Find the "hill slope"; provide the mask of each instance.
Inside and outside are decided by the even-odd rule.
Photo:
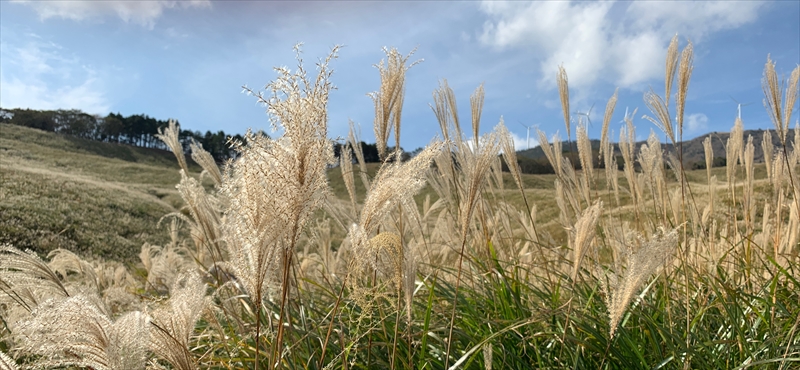
[[[171,152],[105,143],[65,136],[13,125],[0,124],[0,243],[10,243],[19,248],[28,248],[43,254],[57,248],[65,248],[83,255],[97,255],[104,258],[126,261],[134,261],[143,243],[162,244],[170,240],[165,227],[156,228],[160,217],[177,210],[182,202],[174,186],[180,179],[177,162]],[[200,168],[195,165],[191,168],[198,174]]]

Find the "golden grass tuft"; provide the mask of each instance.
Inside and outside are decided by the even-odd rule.
[[[616,270],[605,287],[606,295],[606,303],[608,308],[610,321],[610,330],[609,334],[612,338],[617,331],[620,321],[628,306],[644,282],[654,273],[666,263],[673,254],[678,243],[678,233],[677,228],[669,231],[662,229],[649,240],[645,240],[641,236],[624,242],[628,247],[625,258],[627,262],[624,271]]]

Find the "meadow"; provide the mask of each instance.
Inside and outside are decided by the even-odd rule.
[[[432,108],[442,131],[422,152],[405,162],[389,148],[399,148],[405,74],[414,64],[393,48],[378,65],[382,85],[371,96],[375,103],[374,129],[382,164],[366,164],[353,128],[338,159],[327,133],[327,105],[338,47],[309,72],[298,55],[297,69],[276,68],[277,76],[264,91],[249,91],[267,109],[278,138],[248,133],[244,141],[231,143],[239,155],[221,167],[202,147],[192,145],[191,160],[183,155],[174,122],[158,136],[175,152],[175,159],[122,160],[123,154],[109,154],[105,160],[74,143],[68,156],[58,151],[65,145],[42,145],[6,138],[6,131],[40,141],[65,139],[2,126],[4,158],[3,211],[14,209],[18,216],[3,216],[0,235],[14,232],[32,245],[0,245],[0,368],[181,369],[374,369],[490,369],[563,368],[586,369],[790,369],[800,367],[800,135],[789,127],[798,94],[799,66],[783,81],[768,58],[764,72],[765,107],[775,126],[759,143],[744,135],[742,120],[735,120],[725,147],[726,167],[715,168],[712,142],[705,143],[706,170],[687,170],[682,162],[683,112],[692,71],[692,45],[679,50],[677,36],[668,47],[663,95],[645,93],[646,114],[678,152],[664,153],[659,135],[651,134],[646,144],[637,145],[633,116],[626,117],[617,143],[608,134],[617,92],[609,92],[599,149],[593,152],[585,123],[570,116],[568,73],[561,67],[557,79],[569,146],[541,131],[537,135],[554,175],[523,175],[518,167],[513,141],[502,121],[480,136],[484,89],[479,86],[470,98],[469,117],[460,117],[455,95],[444,80],[433,94]],[[117,249],[138,243],[132,257],[106,249],[103,241],[51,244],[22,232],[42,223],[52,233],[66,222],[49,219],[65,202],[77,202],[72,231],[84,227],[93,235],[134,226],[145,236],[126,239]],[[763,151],[763,163],[755,163],[755,146]]]

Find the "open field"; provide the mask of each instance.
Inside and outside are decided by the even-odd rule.
[[[629,139],[616,143],[601,141],[598,151],[593,150],[584,123],[574,127],[576,153],[566,153],[560,142],[542,142],[542,151],[555,171],[554,175],[523,175],[517,166],[512,138],[502,122],[472,143],[458,122],[453,90],[444,81],[434,93],[434,110],[445,140],[435,141],[407,162],[393,162],[388,140],[399,113],[406,59],[394,49],[386,50],[388,63],[379,63],[382,85],[375,95],[377,148],[383,164],[366,164],[352,132],[345,149],[336,169],[327,130],[327,108],[331,56],[318,64],[316,77],[283,69],[266,90],[278,92],[271,98],[252,92],[284,130],[280,138],[249,135],[225,175],[202,148],[191,149],[198,165],[186,166],[180,149],[175,162],[117,148],[107,158],[78,141],[5,127],[20,139],[2,141],[4,177],[3,210],[20,210],[1,224],[41,250],[39,255],[0,245],[0,370],[36,367],[111,369],[374,369],[654,369],[794,369],[800,362],[800,130],[788,141],[788,125],[800,82],[800,66],[784,84],[768,61],[763,75],[768,99],[788,95],[787,104],[771,101],[779,144],[749,140],[738,119],[725,144],[726,167],[711,168],[713,143],[703,144],[707,170],[684,169],[679,159],[665,156],[656,134],[639,146],[629,117],[623,128]],[[676,35],[668,49],[665,83],[677,91],[645,97],[674,147],[681,135],[682,112],[675,127],[670,109],[684,104],[692,67],[692,44],[679,51]],[[471,97],[472,132],[478,132],[484,92],[480,86]],[[563,110],[569,113],[567,77],[562,67],[557,78]],[[106,248],[94,233],[120,238],[125,255]],[[179,128],[172,123],[160,137],[170,148],[178,148]],[[616,102],[616,92],[608,101],[603,138]],[[165,228],[153,228],[159,217],[174,210]],[[56,247],[73,248],[79,256],[59,248],[42,260],[43,252]],[[765,163],[755,164],[755,146],[760,146]],[[42,223],[50,230],[44,237],[33,232]],[[588,167],[599,153],[604,168]],[[509,164],[509,173],[502,172],[501,158]],[[76,231],[79,225],[93,232],[84,235]]]

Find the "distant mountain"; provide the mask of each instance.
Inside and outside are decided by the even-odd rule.
[[[705,150],[703,146],[703,142],[707,137],[711,137],[713,153],[714,158],[723,158],[727,160],[725,146],[730,135],[730,132],[711,132],[690,140],[683,142],[683,157],[684,165],[691,166],[694,164],[705,164]],[[754,157],[756,163],[763,162],[764,158],[762,147],[763,136],[769,131],[772,137],[773,146],[778,150],[781,145],[777,136],[774,130],[745,130],[743,136],[746,145],[748,138],[752,136],[755,148]],[[536,160],[547,160],[541,147],[537,147],[516,152],[518,157]],[[792,128],[787,136],[787,148],[792,149],[794,140],[795,131]],[[666,154],[675,152],[672,144],[664,144],[662,135],[662,149]],[[591,140],[591,146],[594,152],[599,152],[600,140]],[[566,141],[562,141],[562,150],[567,154],[570,150],[570,144]],[[635,146],[637,154],[640,147],[647,142],[643,141],[638,141]],[[617,155],[621,155],[617,143],[614,143],[615,151]],[[577,146],[573,140],[572,149],[577,153]]]

